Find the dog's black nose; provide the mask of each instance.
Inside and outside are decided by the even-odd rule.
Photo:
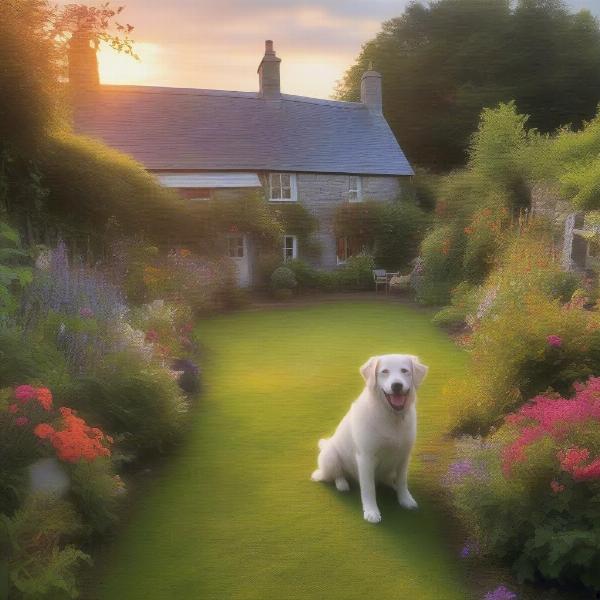
[[[392,383],[391,387],[392,393],[397,394],[399,394],[403,392],[403,384],[399,382],[394,382],[396,383]]]

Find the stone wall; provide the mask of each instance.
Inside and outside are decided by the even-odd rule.
[[[314,235],[321,249],[320,258],[310,261],[316,266],[328,269],[337,268],[337,247],[334,229],[334,215],[338,206],[348,202],[349,175],[310,173],[297,173],[297,201],[308,209],[318,219],[318,229]],[[362,176],[362,201],[372,200],[385,202],[397,198],[405,188],[408,188],[410,179],[392,176]],[[239,198],[251,193],[256,192],[256,188],[249,189],[242,188],[238,189],[221,189],[213,190],[211,195],[215,200]],[[260,178],[266,191],[267,188],[267,173],[262,173]],[[299,258],[304,258],[302,248],[298,247]]]
[[[334,229],[334,218],[336,210],[340,205],[348,202],[349,176],[332,174],[297,173],[298,201],[306,207],[318,220],[319,226],[315,236],[321,248],[321,255],[319,261],[314,261],[314,265],[327,269],[337,268],[337,247]],[[369,200],[386,201],[392,200],[400,194],[404,185],[408,185],[408,177],[404,183],[399,177],[371,176],[362,178],[362,193],[363,201]],[[299,247],[299,254],[302,258],[302,249]]]

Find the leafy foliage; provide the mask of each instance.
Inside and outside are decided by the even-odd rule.
[[[384,23],[380,32],[365,44],[355,63],[347,71],[337,90],[338,97],[347,100],[360,100],[360,79],[370,62],[382,73],[384,113],[412,163],[442,171],[465,163],[471,134],[476,129],[478,116],[483,108],[514,99],[520,113],[531,115],[530,125],[546,133],[568,123],[578,127],[593,115],[600,96],[600,26],[589,12],[570,13],[563,2],[555,0],[509,2],[505,0],[442,0],[434,3],[412,2],[401,15]]]
[[[76,572],[82,562],[89,562],[89,556],[72,545],[65,544],[64,540],[76,534],[80,528],[80,523],[75,512],[67,502],[50,497],[37,495],[31,497],[12,517],[0,516],[6,531],[9,554],[8,570],[12,591],[18,591],[24,600],[36,600],[40,598],[74,598],[78,596],[76,581]]]

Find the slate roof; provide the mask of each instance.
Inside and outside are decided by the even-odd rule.
[[[73,108],[74,127],[76,132],[100,139],[109,145],[134,157],[149,170],[252,170],[312,172],[387,175],[412,175],[413,171],[383,116],[372,111],[360,103],[323,100],[282,94],[281,100],[265,100],[255,93],[157,87],[102,85],[99,89],[79,97]]]

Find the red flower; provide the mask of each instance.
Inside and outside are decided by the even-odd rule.
[[[61,407],[60,406],[59,411],[62,417],[66,417],[70,416],[76,412],[71,409],[66,407]]]
[[[13,414],[17,413],[19,409],[18,405],[13,403],[8,406],[8,412],[12,414]]]
[[[36,389],[29,385],[22,385],[15,388],[14,394],[16,399],[24,403],[36,397]]]
[[[554,480],[552,480],[550,484],[551,490],[555,493],[559,493],[564,491],[565,490],[565,486]]]
[[[46,423],[39,423],[34,429],[34,433],[38,438],[43,439],[48,439],[53,436],[55,432],[54,428],[50,425]]]
[[[50,411],[52,407],[52,402],[53,400],[51,392],[48,388],[43,387],[37,389],[37,399],[39,403],[46,411]]]
[[[19,426],[20,427],[27,425],[29,423],[29,419],[28,418],[24,416],[20,416],[15,419],[15,425]]]

